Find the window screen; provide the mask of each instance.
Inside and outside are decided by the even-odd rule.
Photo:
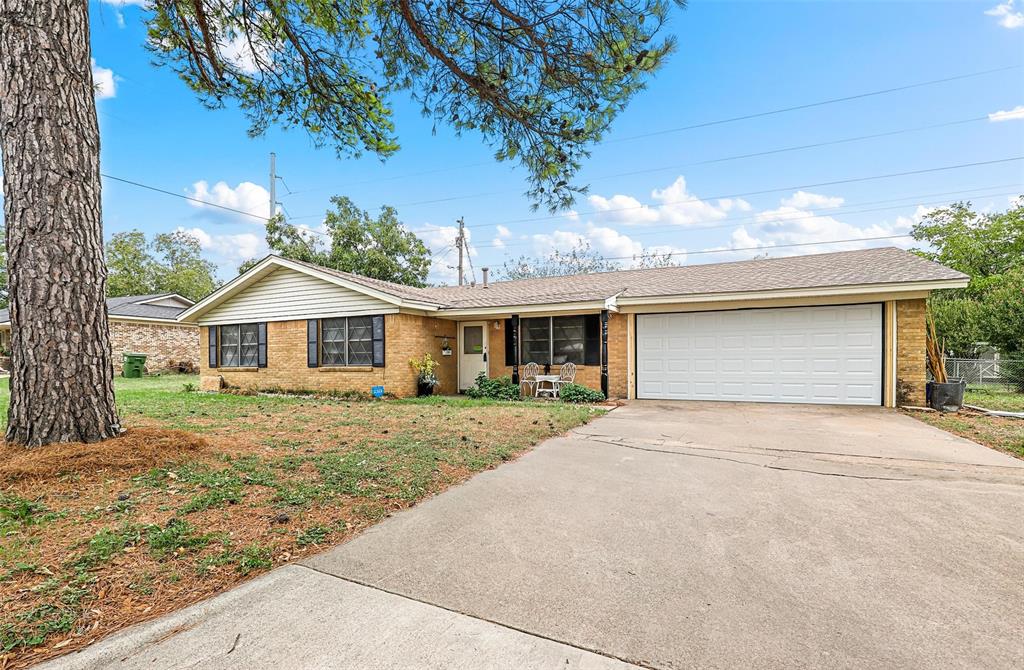
[[[327,366],[369,366],[373,364],[373,316],[323,319],[321,323],[321,364]]]
[[[228,325],[220,327],[220,365],[223,367],[238,367],[240,364],[239,349],[240,335],[240,326],[236,325]]]
[[[584,316],[571,316],[569,317],[553,317],[552,322],[552,357],[551,364],[559,365],[569,362],[580,364],[584,363],[585,341]]]
[[[347,319],[343,318],[322,320],[321,332],[322,344],[322,364],[329,366],[339,366],[346,365],[346,335]]]

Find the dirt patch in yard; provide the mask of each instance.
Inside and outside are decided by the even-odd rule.
[[[204,599],[274,567],[341,543],[397,510],[413,505],[483,470],[515,458],[541,440],[562,433],[601,414],[597,409],[550,403],[494,403],[441,398],[425,402],[362,402],[150,392],[118,395],[123,421],[134,428],[121,438],[95,445],[66,445],[30,450],[0,444],[0,668],[19,668],[79,648],[124,627]]]

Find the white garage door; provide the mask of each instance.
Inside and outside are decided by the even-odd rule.
[[[880,405],[882,396],[882,310],[880,304],[744,310],[643,315],[637,316],[637,394],[638,398]]]

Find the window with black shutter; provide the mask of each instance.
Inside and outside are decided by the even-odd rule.
[[[383,316],[360,316],[322,319],[319,326],[319,366],[383,366],[384,347]]]

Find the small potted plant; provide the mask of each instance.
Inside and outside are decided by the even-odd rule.
[[[416,372],[417,378],[417,396],[420,397],[432,395],[435,387],[440,385],[435,373],[438,363],[429,353],[425,353],[421,358],[414,358],[409,361],[410,367]]]

